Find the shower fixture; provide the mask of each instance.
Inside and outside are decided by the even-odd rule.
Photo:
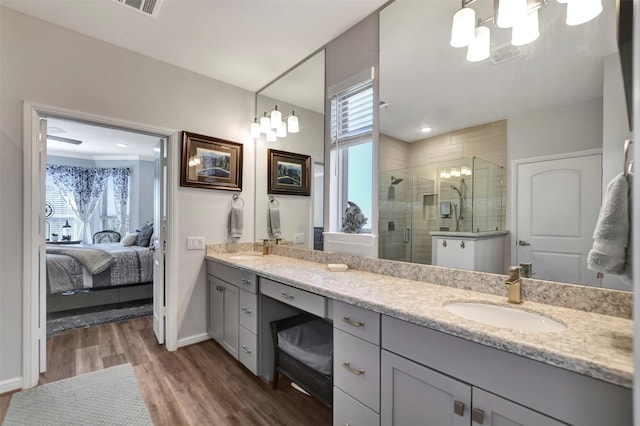
[[[405,179],[402,178],[397,178],[393,176],[391,176],[391,185],[396,185],[400,183]]]
[[[387,200],[394,200],[395,198],[395,185],[399,184],[400,183],[405,179],[401,178],[396,178],[395,176],[391,176],[391,183],[388,189],[388,193]]]

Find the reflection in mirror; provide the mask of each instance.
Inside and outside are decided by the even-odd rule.
[[[602,188],[622,169],[623,140],[630,137],[616,37],[616,6],[614,0],[603,0],[604,11],[590,22],[575,26],[566,25],[566,4],[550,1],[538,9],[540,38],[519,47],[511,44],[511,30],[497,27],[490,21],[483,24],[490,29],[491,57],[479,62],[467,61],[467,48],[451,47],[451,23],[461,3],[447,0],[423,2],[396,0],[380,12],[380,54],[379,253],[380,257],[430,264],[439,258],[431,238],[465,238],[476,243],[495,233],[505,241],[490,252],[504,274],[508,265],[532,261],[535,278],[625,289],[617,277],[607,275],[602,283],[585,265],[598,213]],[[493,17],[493,0],[477,0],[469,5],[480,19]],[[456,267],[480,270],[470,250],[453,256],[466,262]],[[592,179],[586,195],[578,193]],[[586,197],[596,202],[584,203]]]
[[[299,131],[295,133],[288,132],[285,136],[276,136],[274,140],[267,141],[266,135],[262,134],[256,140],[256,161],[255,240],[259,241],[268,238],[280,238],[285,243],[291,243],[298,247],[322,249],[323,175],[318,176],[318,169],[322,172],[324,159],[324,51],[320,51],[262,90],[257,94],[256,111],[257,120],[266,115],[276,107],[285,122],[292,113],[298,119]],[[311,156],[310,184],[311,188],[311,196],[268,193],[268,153],[270,149],[296,154],[302,154]],[[274,235],[269,225],[276,212],[271,206],[276,206],[280,227],[279,235]]]

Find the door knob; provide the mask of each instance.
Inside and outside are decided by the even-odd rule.
[[[519,240],[518,243],[519,246],[527,246],[531,245],[531,244],[525,241],[521,240]]]

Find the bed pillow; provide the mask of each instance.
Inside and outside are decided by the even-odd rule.
[[[124,246],[129,246],[133,245],[137,242],[138,234],[136,233],[130,233],[132,234],[128,234],[122,239],[121,244]]]
[[[137,236],[136,242],[135,244],[142,247],[149,247],[152,234],[153,234],[153,223],[148,223],[141,228]]]

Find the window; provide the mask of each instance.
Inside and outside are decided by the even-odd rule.
[[[55,233],[62,237],[62,226],[68,221],[71,228],[71,236],[73,240],[81,239],[80,230],[82,224],[71,208],[64,199],[55,185],[50,180],[47,175],[46,186],[46,202],[50,204],[53,208],[54,212],[52,216],[45,221],[48,223],[46,237],[50,239],[51,234]]]
[[[331,141],[332,181],[334,178],[338,203],[334,204],[338,214],[338,227],[341,231],[342,221],[348,200],[358,205],[368,220],[361,232],[371,232],[372,211],[373,153],[373,80],[368,80],[349,88],[337,94],[331,98]]]
[[[119,232],[120,230],[120,221],[118,217],[114,193],[115,193],[114,182],[113,176],[109,176],[107,180],[105,189],[101,197],[100,213],[101,225],[103,230],[111,230]],[[127,199],[124,225],[124,231],[125,233],[129,232],[129,203]]]

